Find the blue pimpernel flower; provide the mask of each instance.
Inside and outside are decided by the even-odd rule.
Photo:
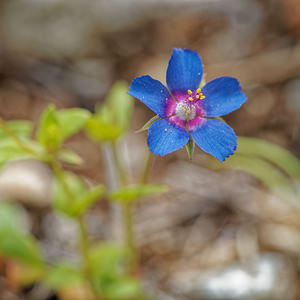
[[[135,97],[141,101],[160,117],[149,127],[147,139],[150,151],[157,155],[162,156],[177,150],[186,145],[190,138],[204,151],[216,157],[219,161],[223,162],[226,158],[234,153],[237,145],[237,138],[233,130],[226,123],[212,118],[225,115],[239,108],[247,99],[237,79],[230,77],[219,77],[207,83],[203,88],[199,88],[203,72],[203,67],[200,56],[197,52],[187,49],[183,49],[185,50],[174,48],[172,54],[167,70],[166,79],[168,89],[160,82],[147,75],[135,78],[130,85],[129,94]]]

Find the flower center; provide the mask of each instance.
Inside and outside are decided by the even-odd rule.
[[[176,114],[181,120],[188,121],[193,120],[196,115],[196,110],[195,103],[199,102],[197,101],[200,100],[206,99],[202,92],[200,88],[197,89],[197,90],[193,92],[190,90],[186,91],[188,95],[181,95],[181,97],[177,98],[179,102],[176,107]]]
[[[188,103],[182,102],[181,102],[177,104],[176,111],[176,115],[181,119],[185,121],[187,121],[191,120],[195,117],[196,113],[196,111],[194,105]]]

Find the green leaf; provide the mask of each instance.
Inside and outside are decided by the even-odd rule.
[[[16,206],[10,203],[2,202],[0,202],[0,231],[19,231],[21,227],[20,218],[19,213]]]
[[[122,188],[115,191],[112,191],[109,195],[109,199],[113,201],[124,202],[131,202],[135,201],[140,198],[156,194],[164,193],[168,191],[168,189],[166,185],[149,184],[147,185],[139,185]]]
[[[66,163],[74,165],[78,165],[82,164],[82,158],[76,153],[68,149],[60,149],[58,153],[58,159],[63,162]]]
[[[186,145],[186,149],[189,159],[192,160],[195,146],[195,144],[194,140],[190,137],[190,138],[187,144]]]
[[[49,105],[42,115],[40,120],[39,127],[37,131],[37,140],[43,145],[50,150],[54,150],[58,149],[62,142],[67,138],[76,133],[84,127],[86,123],[90,116],[89,112],[83,109],[77,108],[66,109],[58,111],[56,111],[54,105]]]
[[[124,248],[110,243],[101,243],[101,244],[94,246],[91,250],[89,255],[92,268],[93,283],[97,293],[100,297],[100,298],[116,300],[135,299],[140,293],[140,286],[136,279],[129,277],[126,273],[126,269],[124,268],[126,256],[126,252]]]
[[[105,187],[103,185],[99,185],[87,191],[81,196],[77,198],[75,202],[72,206],[72,208],[70,212],[72,216],[78,216],[82,214],[94,204],[97,200],[101,198],[105,191]]]
[[[30,153],[19,146],[14,140],[7,138],[0,140],[0,164],[3,164],[8,162],[9,161],[21,159],[39,158],[40,156],[44,155],[44,150],[41,146],[41,145],[33,141],[29,140],[25,138],[20,138],[25,146],[33,150],[39,155],[41,155],[37,157],[37,156],[31,153]]]
[[[20,217],[19,213],[17,209],[14,205],[7,203],[0,203],[0,252],[4,255],[24,262],[33,264],[38,265],[42,264],[42,255],[37,243],[32,236],[27,233],[23,231],[21,224],[19,224]]]
[[[128,130],[131,120],[133,108],[133,103],[134,105],[133,99],[128,93],[128,83],[121,81],[119,81],[114,84],[109,93],[105,101],[105,104],[108,108],[111,114],[112,118],[111,122],[121,129],[122,133]]]
[[[61,133],[63,137],[63,139],[65,139],[76,133],[82,129],[85,125],[90,116],[90,112],[84,109],[78,108],[73,108],[69,109],[65,109],[57,111],[57,118],[60,125]]]
[[[42,260],[40,251],[35,240],[30,236],[28,236],[14,232],[5,232],[1,231],[0,234],[0,251],[5,255],[28,263],[37,264],[41,264]]]
[[[119,138],[122,132],[121,128],[117,126],[112,123],[109,123],[96,117],[91,117],[93,118],[90,118],[86,125],[86,131],[90,138],[97,142],[101,142],[114,141]]]
[[[73,208],[72,207],[75,202],[77,197],[79,197],[84,194],[88,190],[85,184],[79,177],[74,174],[70,172],[63,172],[63,182],[59,178],[55,178],[53,185],[53,200],[54,206],[57,210],[66,214],[72,217],[72,212]]]
[[[115,141],[128,129],[131,119],[133,106],[133,102],[132,98],[128,93],[128,87],[126,83],[122,82],[117,82],[112,88],[107,97],[104,104],[96,108],[96,114],[90,118],[86,125],[86,131],[90,138],[97,142],[102,142]]]
[[[218,165],[213,163],[215,167],[220,168],[226,168],[238,170],[246,172],[250,174],[258,179],[268,187],[272,192],[276,194],[283,199],[293,200],[296,199],[296,193],[291,183],[287,177],[277,168],[273,165],[263,159],[235,154],[235,155],[221,164],[218,163]]]
[[[143,127],[136,131],[136,133],[138,133],[148,130],[151,125],[157,120],[160,118],[157,114],[156,116],[152,117]]]
[[[236,154],[251,156],[255,156],[266,160],[277,166],[283,170],[287,174],[291,177],[295,179],[300,179],[300,161],[287,150],[279,146],[269,142],[262,140],[254,138],[242,137],[238,137],[238,145],[237,149]]]
[[[118,280],[117,280],[108,286],[105,291],[105,297],[108,299],[121,299],[119,300],[133,299],[137,298],[141,293],[141,288],[139,282],[134,278],[122,278]]]
[[[91,248],[89,256],[91,260],[91,264],[93,267],[93,271],[101,276],[101,274],[112,273],[119,273],[120,269],[119,266],[126,257],[126,252],[124,248],[118,245],[111,243],[100,243],[95,245]]]
[[[31,122],[29,121],[18,120],[16,121],[8,121],[6,122],[6,126],[9,128],[12,133],[18,137],[29,138],[32,133],[33,129],[33,126]],[[8,136],[0,127],[0,140],[4,138],[8,137]]]
[[[300,189],[300,161],[288,151],[277,145],[259,139],[246,137],[238,137],[238,146],[234,156],[222,163],[222,164],[210,162],[210,166],[220,169],[227,168],[240,170],[248,173],[255,177],[259,180],[273,192],[283,199],[288,200],[294,204],[296,203]]]
[[[64,172],[64,182],[57,178],[54,180],[53,187],[54,207],[61,212],[62,212],[70,217],[76,217],[80,215],[86,211],[90,206],[102,196],[105,190],[104,186],[99,185],[89,190],[86,185],[79,177],[72,173],[68,172]]]
[[[5,163],[11,160],[22,159],[31,158],[34,156],[25,151],[16,144],[13,140],[9,139],[2,139],[4,140],[0,140],[0,163]]]
[[[62,134],[58,118],[56,113],[55,108],[53,105],[49,105],[42,115],[40,121],[39,126],[37,132],[37,140],[48,149],[53,150],[57,149],[63,141],[63,134]]]
[[[44,280],[46,284],[47,285],[51,288],[55,290],[58,290],[63,288],[69,286],[80,284],[84,282],[84,279],[81,272],[79,270],[72,266],[65,263],[61,263],[63,264],[58,264],[54,266],[49,269]]]

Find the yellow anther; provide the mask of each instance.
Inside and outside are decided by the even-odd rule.
[[[203,95],[202,94],[200,99],[205,99],[205,96]]]
[[[191,97],[187,98],[191,101],[195,100]]]
[[[192,91],[190,90],[188,90],[188,94],[191,95],[192,93]]]
[[[200,96],[198,95],[196,95],[196,97],[198,100]]]
[[[201,89],[199,87],[197,90],[198,95],[199,94],[201,93]]]

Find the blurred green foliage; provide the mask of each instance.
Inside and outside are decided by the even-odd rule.
[[[84,278],[82,272],[77,268],[67,263],[61,263],[50,267],[47,272],[44,280],[46,285],[55,290],[57,290],[61,289],[65,287],[72,286],[79,284],[83,284],[84,282]]]
[[[98,143],[105,142],[115,141],[129,129],[132,114],[133,106],[133,101],[132,97],[128,93],[128,85],[124,82],[117,82],[113,86],[104,103],[96,108],[96,112],[89,120],[86,125],[86,131],[89,136]]]
[[[67,262],[52,264],[45,259],[36,239],[26,231],[20,221],[22,217],[20,208],[12,203],[0,202],[0,254],[30,266],[34,272],[34,280],[42,281],[49,287],[55,290],[60,290],[66,287],[83,286],[100,299],[114,300],[147,299],[142,291],[140,282],[134,272],[129,271],[135,251],[131,217],[131,208],[134,203],[141,198],[167,192],[167,185],[147,184],[129,185],[126,179],[120,188],[110,191],[102,184],[90,186],[79,176],[72,172],[65,170],[64,164],[78,165],[82,163],[81,157],[76,153],[65,147],[64,141],[82,130],[93,140],[99,143],[109,143],[116,148],[117,142],[129,130],[133,107],[133,100],[128,94],[128,85],[123,82],[117,82],[112,88],[102,105],[98,106],[94,114],[79,108],[74,108],[58,110],[51,104],[41,116],[35,137],[33,135],[33,125],[27,121],[0,121],[0,166],[12,160],[29,158],[42,161],[50,167],[53,173],[52,204],[55,210],[73,219],[78,225],[80,236],[80,247],[82,262],[78,265]],[[257,178],[271,190],[282,198],[299,201],[300,164],[299,160],[286,150],[271,143],[252,138],[239,137],[237,153],[221,164],[211,159],[209,166],[216,169],[233,169],[249,173]],[[101,198],[105,198],[122,206],[125,212],[128,223],[124,223],[124,232],[128,234],[125,245],[119,245],[103,242],[94,244],[90,241],[84,222],[84,217],[88,210]],[[189,158],[193,159],[194,143],[191,138],[186,147]],[[159,116],[155,116],[139,130],[146,131]]]
[[[24,229],[24,225],[19,221],[22,220],[20,212],[16,206],[11,203],[3,202],[0,205],[0,252],[12,258],[19,260],[23,262],[32,264],[37,265],[41,265],[43,262],[41,251],[37,243],[33,237],[28,233]]]
[[[37,141],[43,145],[50,150],[54,150],[58,148],[65,139],[76,133],[84,127],[90,116],[89,112],[83,109],[75,108],[56,111],[54,105],[49,105],[41,117],[39,126],[37,132]]]
[[[103,244],[101,243],[96,245],[90,250],[90,254],[92,269],[93,282],[95,286],[97,293],[107,299],[137,299],[141,292],[140,286],[138,280],[126,274],[125,263],[126,253],[124,249],[116,245],[107,243]]]
[[[287,200],[299,205],[300,181],[300,161],[287,150],[279,146],[269,142],[254,138],[244,137],[238,137],[238,147],[234,155],[221,164],[215,162],[211,162],[210,166],[217,169],[234,169],[248,173],[255,177],[259,180],[274,193],[284,200]]]
[[[97,200],[101,198],[105,191],[105,187],[103,185],[99,185],[90,189],[86,185],[81,178],[72,173],[68,172],[65,172],[62,174],[63,178],[56,178],[53,187],[54,207],[59,211],[71,217],[77,217],[86,212],[87,209],[94,204]]]
[[[129,186],[113,191],[109,193],[109,199],[113,201],[129,203],[137,200],[140,198],[153,195],[156,194],[164,193],[168,191],[168,189],[166,185],[151,184],[145,184],[147,185],[143,185]]]

